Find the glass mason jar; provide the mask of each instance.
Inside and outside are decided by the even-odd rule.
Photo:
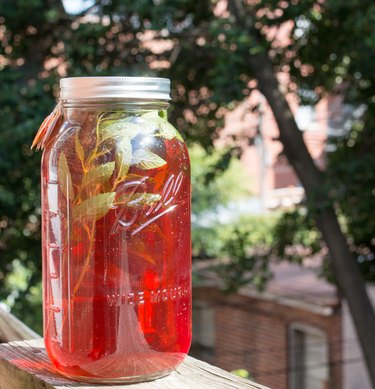
[[[42,161],[44,335],[47,352],[57,369],[63,374],[77,380],[92,382],[134,382],[154,379],[168,374],[181,362],[189,350],[191,339],[191,248],[190,225],[190,173],[188,152],[180,135],[167,119],[170,81],[160,78],[107,77],[63,78],[60,83],[62,108],[59,123],[46,140]]]

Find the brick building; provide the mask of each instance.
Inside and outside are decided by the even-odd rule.
[[[193,343],[190,354],[227,370],[244,369],[248,371],[253,379],[274,389],[368,389],[372,388],[347,304],[339,298],[336,288],[318,277],[314,268],[305,268],[287,263],[273,265],[274,277],[270,282],[265,292],[258,292],[251,286],[242,287],[237,294],[225,294],[220,291],[221,285],[210,264],[198,262],[199,282],[193,287]],[[375,286],[367,290],[375,303]]]
[[[259,91],[254,91],[251,96],[232,111],[227,113],[225,122],[226,124],[221,134],[221,139],[224,144],[227,139],[236,136],[243,152],[241,160],[249,178],[249,189],[253,195],[259,199],[259,204],[262,211],[283,207],[287,207],[300,202],[304,194],[303,189],[293,170],[282,153],[282,144],[277,140],[279,135],[278,128],[270,108]],[[325,164],[326,152],[330,148],[327,144],[327,137],[342,136],[342,129],[345,119],[349,121],[351,112],[343,115],[344,108],[350,111],[348,107],[342,105],[340,96],[333,96],[323,99],[315,106],[299,106],[295,94],[289,94],[287,97],[298,124],[303,134],[308,149],[318,167],[324,168]],[[249,137],[253,139],[253,144],[248,146]]]
[[[338,389],[342,388],[343,331],[341,305],[335,287],[317,278],[314,272],[294,265],[284,263],[273,267],[275,277],[269,284],[266,292],[260,293],[250,286],[244,287],[236,294],[225,295],[221,291],[215,273],[208,267],[199,271],[201,281],[194,289],[193,320],[193,354],[227,370],[246,369],[254,379],[260,383],[275,389],[307,389],[311,388],[322,389],[333,388]]]

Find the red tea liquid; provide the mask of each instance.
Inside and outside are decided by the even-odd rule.
[[[85,172],[76,154],[73,134],[55,143],[51,149],[45,151],[43,159],[43,237],[44,333],[46,348],[51,359],[60,372],[73,378],[96,382],[136,381],[151,379],[167,374],[177,366],[188,352],[191,340],[190,176],[186,146],[178,140],[157,140],[152,147],[167,162],[163,166],[147,169],[131,166],[124,181],[116,187],[116,199],[103,216],[96,219],[75,219],[75,209],[63,189],[64,178],[58,176],[60,156],[64,153],[71,176],[72,196],[76,194]],[[90,142],[90,131],[81,130],[78,138],[87,149],[85,142]],[[101,164],[114,160],[113,154],[109,153],[98,158]],[[110,187],[112,183],[101,183]],[[89,158],[86,152],[85,161]]]

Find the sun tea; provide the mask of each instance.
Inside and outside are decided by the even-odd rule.
[[[190,225],[190,173],[187,149],[180,135],[167,120],[166,88],[168,80],[147,78],[104,78],[62,79],[62,107],[52,122],[46,121],[42,137],[36,141],[44,146],[42,166],[44,333],[46,347],[50,358],[61,373],[75,379],[92,382],[133,382],[153,379],[166,375],[182,362],[189,349],[191,340],[191,258]],[[109,97],[106,86],[111,85],[113,93]]]

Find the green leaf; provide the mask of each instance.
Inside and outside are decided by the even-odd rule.
[[[116,121],[111,119],[110,124],[104,125],[103,123],[101,127],[100,126],[101,142],[102,142],[115,137],[126,137],[131,140],[135,138],[139,134],[143,131],[143,127],[141,124],[131,123],[127,121],[123,120]]]
[[[77,131],[75,138],[75,150],[78,157],[82,164],[83,166],[84,162],[84,151],[82,146],[79,140],[79,134]]]
[[[161,195],[157,194],[149,193],[145,193],[123,194],[119,193],[116,197],[115,205],[124,205],[132,207],[140,206],[145,205],[152,205],[157,202],[161,200]]]
[[[119,141],[117,145],[116,164],[117,169],[118,173],[117,176],[117,180],[123,180],[126,176],[130,167],[132,159],[132,147],[130,139],[128,137],[124,137]]]
[[[184,140],[178,131],[169,122],[165,121],[162,118],[162,120],[159,124],[160,134],[164,139],[171,140],[175,138],[177,138],[179,141],[184,142]]]
[[[134,152],[133,157],[131,161],[132,164],[137,166],[137,167],[145,170],[157,168],[162,166],[166,164],[166,161],[157,155],[145,149],[139,149]]]
[[[73,186],[68,164],[64,153],[62,152],[60,155],[59,159],[58,168],[58,179],[60,187],[61,190],[66,198],[72,200],[74,197]]]
[[[73,216],[75,220],[83,219],[89,221],[97,220],[105,216],[108,211],[113,204],[115,197],[116,192],[108,192],[91,197],[73,208]]]
[[[87,186],[102,185],[106,183],[110,178],[114,170],[115,166],[115,162],[110,162],[103,164],[91,170],[86,174],[83,177],[82,181],[82,185],[81,189]]]
[[[148,112],[142,115],[141,114],[141,118],[146,120],[149,121],[158,121],[156,120],[160,119],[164,120],[159,115],[157,111],[153,110],[153,111]]]
[[[142,115],[141,118],[149,122],[149,123],[153,123],[158,127],[160,136],[164,138],[164,139],[171,140],[175,138],[176,138],[182,142],[184,142],[184,140],[174,126],[170,124],[166,118],[163,118],[159,116],[158,112],[154,111],[152,111]]]
[[[129,206],[150,205],[151,205],[156,202],[160,201],[161,197],[159,194],[147,193],[136,193],[131,196],[131,200],[126,204]]]

